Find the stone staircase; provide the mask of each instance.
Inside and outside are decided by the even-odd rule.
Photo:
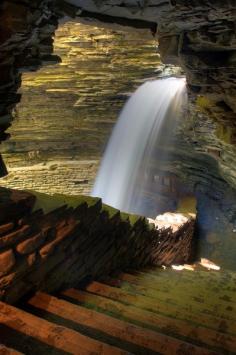
[[[180,272],[168,268],[164,270],[159,268],[145,270],[141,272],[123,273],[76,288],[68,289],[55,295],[38,292],[14,307],[1,302],[0,307],[0,341],[3,345],[0,349],[0,354],[16,354],[20,353],[29,354],[115,354],[197,354],[201,355],[218,354],[236,354],[236,301],[235,297],[236,281],[236,274],[228,271],[205,271],[199,267],[194,271],[184,270]]]

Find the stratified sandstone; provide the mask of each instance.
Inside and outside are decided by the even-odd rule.
[[[109,16],[110,22],[119,23],[122,18],[123,23],[132,26],[133,19],[146,21],[146,27],[152,28],[153,24],[157,24],[157,34],[161,56],[164,63],[173,63],[182,66],[187,76],[187,80],[193,92],[205,95],[212,101],[212,113],[221,117],[225,115],[230,119],[235,119],[236,106],[235,105],[236,83],[234,75],[235,67],[236,34],[234,25],[236,17],[236,6],[234,1],[209,0],[205,1],[196,0],[192,1],[183,0],[169,1],[152,0],[144,1],[133,0],[133,1],[121,0],[117,1],[109,0],[98,1],[65,0],[76,7],[78,16],[96,18],[100,15],[99,20],[107,23]]]

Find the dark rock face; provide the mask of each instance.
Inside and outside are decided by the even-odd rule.
[[[224,268],[235,269],[236,265],[234,256],[236,252],[236,231],[235,227],[236,215],[236,191],[222,177],[215,159],[206,154],[190,151],[189,146],[180,145],[175,148],[167,147],[169,155],[161,162],[156,163],[155,156],[148,172],[148,190],[142,191],[143,199],[143,214],[146,215],[154,216],[165,211],[175,211],[181,208],[182,203],[188,208],[193,196],[196,198],[197,202],[196,208],[198,213],[197,222],[198,227],[196,237],[198,240],[198,256],[209,258]],[[161,150],[156,153],[161,155]]]
[[[178,61],[186,73],[189,86],[193,92],[206,96],[212,102],[211,111],[213,115],[221,119],[225,119],[226,122],[235,119],[236,105],[235,107],[236,84],[235,74],[236,64],[235,58],[236,50],[236,31],[235,27],[236,11],[236,6],[234,1],[186,1],[178,0],[171,11],[163,17],[159,27],[158,33],[160,42],[160,52],[164,48],[163,61],[169,61],[169,51]]]
[[[21,96],[17,91],[21,84],[21,70],[35,70],[45,61],[57,60],[57,58],[51,57],[52,47],[53,41],[52,36],[57,24],[57,20],[51,9],[52,2],[48,0],[40,1],[22,1],[18,2],[4,1],[1,3],[0,22],[0,116],[0,140],[2,141],[10,137],[5,131],[10,126],[14,116],[13,108],[19,101]],[[6,170],[2,161],[0,163],[1,166],[0,171],[1,175],[6,175]]]

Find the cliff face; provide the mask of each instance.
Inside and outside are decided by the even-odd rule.
[[[21,93],[22,97],[15,110],[16,117],[11,128],[7,129],[12,138],[3,143],[1,149],[9,174],[1,183],[13,187],[32,189],[49,193],[61,192],[69,194],[90,193],[100,160],[113,126],[117,119],[120,110],[129,96],[144,79],[155,75],[156,67],[162,68],[158,55],[155,50],[156,43],[148,30],[138,31],[116,31],[78,23],[71,20],[66,22],[62,22],[55,34],[54,43],[54,53],[61,58],[62,63],[44,66],[36,71],[23,73],[22,78]]]
[[[104,15],[104,21],[108,21],[121,22],[122,18],[127,20],[127,24],[132,25],[134,19],[146,22],[146,26],[154,29],[153,24],[157,23],[157,34],[162,61],[166,63],[173,63],[182,66],[186,74],[189,86],[193,92],[206,96],[212,102],[211,109],[213,115],[218,117],[222,120],[229,121],[234,119],[236,108],[235,104],[236,84],[235,74],[236,34],[235,30],[236,6],[234,1],[217,1],[213,0],[203,1],[198,0],[190,1],[183,0],[163,1],[159,0],[131,1],[125,0],[119,1],[107,0],[101,1],[91,0],[85,2],[81,0],[66,0],[77,7],[79,16],[96,16],[101,13],[100,21]]]
[[[134,1],[122,0],[106,0],[98,1],[94,0],[84,1],[80,0],[54,1],[50,0],[38,1],[22,1],[14,2],[4,0],[1,5],[1,32],[0,43],[1,55],[0,59],[1,81],[1,96],[4,101],[1,105],[1,140],[6,139],[4,131],[9,125],[12,119],[11,112],[12,104],[19,101],[19,96],[16,92],[20,84],[19,68],[36,69],[42,62],[57,61],[57,57],[52,57],[52,36],[57,25],[57,17],[55,13],[55,5],[62,15],[65,9],[73,16],[79,16],[78,21],[82,19],[95,19],[101,22],[117,23],[135,28],[150,28],[153,34],[157,33],[161,58],[164,63],[172,63],[180,65],[185,71],[189,87],[193,93],[204,96],[207,100],[207,111],[225,126],[230,127],[231,131],[231,139],[234,143],[236,133],[234,123],[235,112],[236,108],[234,99],[236,92],[235,73],[235,51],[236,47],[235,28],[236,7],[234,1],[204,1],[196,0],[191,2],[184,0],[165,1],[157,0]],[[73,5],[69,10],[65,4]],[[8,93],[14,94],[9,98]]]
[[[181,66],[186,75],[189,91],[190,101],[187,118],[181,121],[176,134],[177,150],[170,147],[163,148],[170,152],[170,160],[163,162],[162,168],[157,168],[155,164],[155,158],[151,169],[150,177],[161,175],[162,171],[168,172],[175,182],[176,191],[182,191],[184,182],[186,187],[183,194],[193,193],[198,198],[199,226],[199,234],[203,236],[205,253],[211,257],[232,267],[233,254],[235,253],[235,223],[236,219],[235,190],[236,183],[235,160],[236,155],[235,98],[236,91],[235,70],[235,56],[236,32],[235,28],[236,6],[234,1],[186,1],[182,0],[168,1],[149,0],[143,1],[92,1],[66,0],[77,9],[77,15],[83,18],[93,18],[97,21],[110,22],[136,27],[142,26],[148,28],[155,33],[159,43],[158,50],[164,63],[169,63]],[[159,201],[169,208],[177,199],[170,186],[164,188],[165,192],[160,194]],[[146,202],[153,210],[153,204],[149,197]],[[154,192],[156,184],[151,184]]]
[[[21,72],[27,70],[36,70],[41,64],[59,60],[51,55],[53,47],[53,41],[52,36],[55,30],[58,21],[52,11],[52,2],[47,0],[41,1],[35,1],[20,1],[16,3],[11,1],[3,1],[0,6],[0,99],[0,140],[3,141],[9,137],[9,134],[5,132],[14,118],[14,107],[21,100],[21,95],[17,92],[21,85]],[[2,161],[0,171],[1,175],[6,174],[6,170]]]

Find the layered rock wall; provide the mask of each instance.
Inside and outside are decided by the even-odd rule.
[[[235,73],[236,64],[235,60],[236,46],[236,31],[235,27],[236,13],[236,6],[235,1],[220,1],[210,0],[206,1],[196,0],[192,1],[180,0],[167,1],[153,0],[141,1],[135,0],[131,1],[121,0],[117,1],[109,0],[98,1],[94,0],[90,0],[85,2],[81,0],[66,0],[66,2],[74,5],[77,9],[76,15],[80,16],[95,17],[99,14],[104,15],[104,23],[107,16],[116,23],[118,18],[126,19],[126,24],[129,25],[129,21],[136,19],[145,21],[148,23],[157,23],[157,35],[159,42],[159,49],[164,63],[173,63],[182,66],[187,76],[187,80],[191,89],[195,93],[205,95],[211,100],[212,104],[211,113],[217,117],[224,118],[226,122],[235,119],[236,108],[235,103],[236,88]],[[100,19],[102,22],[102,15]]]
[[[30,190],[34,190],[50,194],[59,193],[63,194],[76,195],[83,194],[88,195],[91,193],[94,181],[99,165],[99,160],[72,160],[72,159],[47,162],[40,162],[40,163],[27,166],[27,157],[24,161],[22,155],[19,164],[21,165],[10,168],[8,166],[8,175],[1,180],[1,186],[3,187]],[[8,164],[9,160],[14,157],[14,152],[6,158],[4,158]]]
[[[129,94],[139,85],[139,81],[153,75],[159,62],[159,57],[155,50],[155,41],[147,29],[136,33],[133,29],[128,32],[103,29],[78,23],[74,21],[63,21],[56,32],[54,40],[54,53],[61,57],[62,62],[54,65],[44,66],[35,72],[22,73],[21,100],[15,110],[15,119],[8,131],[12,138],[1,145],[1,149],[9,174],[2,182],[3,186],[15,188],[40,190],[49,193],[59,191],[66,194],[76,194],[80,192],[89,193],[97,170],[97,165],[102,155],[105,144],[121,109]]]
[[[52,36],[57,25],[57,19],[52,11],[52,0],[45,0],[41,1],[35,0],[33,1],[21,1],[17,2],[11,1],[3,1],[0,5],[0,101],[0,142],[10,137],[9,134],[5,132],[14,118],[14,114],[13,110],[15,105],[20,101],[21,95],[17,92],[21,84],[21,71],[28,70],[35,70],[44,62],[58,61],[58,58],[50,56],[53,48],[52,46],[53,42]],[[6,170],[2,161],[1,163],[0,175],[6,174]]]

